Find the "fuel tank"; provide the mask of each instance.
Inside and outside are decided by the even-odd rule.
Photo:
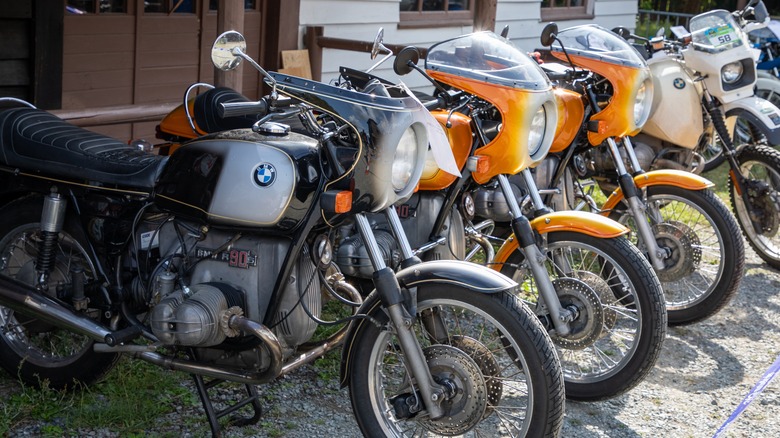
[[[320,179],[320,167],[317,141],[311,137],[294,133],[279,136],[258,134],[249,129],[222,132],[193,140],[175,151],[169,159],[155,189],[155,204],[164,210],[215,225],[282,230],[292,230],[303,220],[314,199]]]
[[[671,58],[664,57],[659,59],[653,59],[649,61],[654,88],[653,101],[650,117],[642,129],[643,133],[680,146],[691,149],[696,147],[704,128],[700,93],[698,89],[699,85],[694,82],[678,62]]]

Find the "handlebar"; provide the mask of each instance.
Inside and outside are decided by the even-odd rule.
[[[217,105],[217,113],[220,118],[236,117],[245,115],[266,114],[269,109],[269,105],[266,99],[264,98],[255,102],[243,102],[221,103]]]

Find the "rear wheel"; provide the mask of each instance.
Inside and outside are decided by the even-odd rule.
[[[368,322],[362,322],[350,351],[351,358],[349,388],[353,410],[361,430],[365,436],[471,436],[552,437],[558,435],[562,426],[564,410],[563,380],[559,363],[549,337],[534,315],[511,294],[503,293],[486,295],[458,287],[438,284],[418,287],[418,312],[414,329],[434,380],[452,391],[442,403],[445,412],[444,418],[433,421],[412,407],[417,400],[397,338],[387,327],[388,317],[378,304],[367,312],[381,324],[382,328]]]
[[[666,185],[647,188],[644,198],[648,207],[647,211],[657,243],[669,256],[664,260],[665,268],[656,272],[664,292],[669,324],[689,324],[706,318],[716,313],[728,303],[737,291],[744,272],[744,245],[736,220],[723,202],[709,190],[689,190]],[[629,211],[613,211],[612,218],[632,228],[634,237],[638,236],[636,224]],[[639,250],[648,253],[642,241],[636,241]]]
[[[562,306],[574,311],[575,318],[570,324],[571,334],[564,336],[552,335],[563,369],[567,397],[576,400],[598,400],[620,395],[638,384],[650,371],[657,360],[664,337],[667,323],[663,295],[658,279],[649,264],[636,247],[623,237],[602,239],[574,232],[555,232],[547,234],[546,265]],[[526,266],[523,253],[515,250],[500,270],[520,284],[520,297],[532,307],[540,318],[548,319],[552,317],[540,301],[535,280]]]
[[[93,352],[93,341],[88,338],[34,318],[19,314],[11,309],[0,306],[0,366],[27,384],[35,386],[45,385],[58,389],[78,383],[88,384],[102,377],[114,364],[118,355]],[[6,206],[0,214],[0,229],[4,233],[0,238],[0,273],[30,285],[36,284],[36,273],[35,266],[40,238],[39,222],[41,217],[42,201]],[[59,234],[56,244],[56,260],[49,277],[49,295],[56,296],[56,288],[70,285],[70,268],[76,264],[80,265],[84,270],[88,281],[94,277],[94,267],[82,243],[77,240],[70,224],[66,220],[64,230]],[[85,311],[99,318],[101,313],[97,308]]]
[[[731,201],[736,217],[749,243],[759,256],[774,268],[780,269],[780,152],[767,146],[759,145],[750,145],[740,150],[737,158],[740,173],[747,178],[747,199],[736,192],[732,179],[729,185]]]

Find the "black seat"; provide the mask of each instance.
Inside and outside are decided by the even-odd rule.
[[[74,126],[45,111],[29,108],[15,108],[0,112],[0,164],[28,171],[38,172],[44,174],[100,182],[106,184],[137,189],[151,190],[167,158],[144,152],[115,139]]]

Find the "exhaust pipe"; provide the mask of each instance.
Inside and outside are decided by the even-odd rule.
[[[10,308],[17,312],[52,324],[86,336],[98,342],[106,342],[107,339],[111,339],[114,332],[92,319],[73,311],[60,302],[40,292],[33,287],[5,275],[0,274],[0,305]]]

